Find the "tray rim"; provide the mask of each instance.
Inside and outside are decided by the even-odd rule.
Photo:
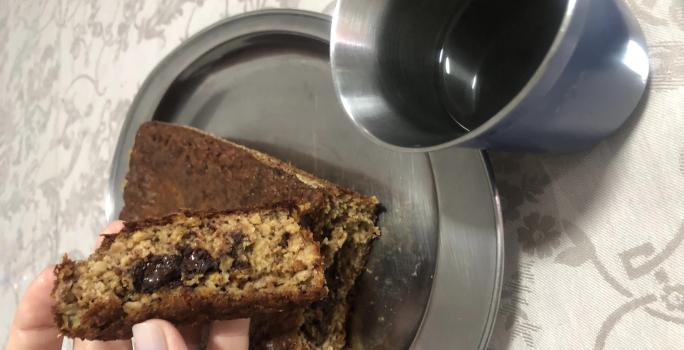
[[[485,350],[488,345],[494,330],[495,323],[500,305],[501,295],[503,284],[505,256],[504,239],[504,225],[500,198],[500,194],[496,186],[494,173],[490,158],[486,150],[480,150],[482,161],[489,178],[489,183],[494,209],[497,246],[496,245],[497,254],[497,260],[494,278],[494,289],[492,292],[492,302],[488,311],[487,320],[480,343],[480,349]]]

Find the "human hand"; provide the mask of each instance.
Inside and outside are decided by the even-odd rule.
[[[12,324],[6,350],[61,350],[63,338],[59,334],[52,311],[53,300],[50,294],[55,283],[54,267],[49,267],[42,271],[30,285],[16,310],[14,320]],[[137,350],[191,350],[198,349],[201,341],[201,327],[187,327],[177,328],[167,321],[155,319],[136,324],[133,328],[133,340],[113,341],[86,341],[76,340],[74,344],[74,350],[124,350],[132,349],[133,342]],[[219,321],[211,323],[209,331],[207,350],[248,350],[249,319],[244,319],[239,320]],[[123,227],[123,221],[116,221],[105,228],[101,235],[118,233]],[[101,236],[98,240],[98,247],[102,240]]]

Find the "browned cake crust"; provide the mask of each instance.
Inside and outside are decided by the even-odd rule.
[[[176,212],[180,208],[189,208],[193,210],[218,210],[268,206],[274,203],[290,201],[303,201],[320,205],[326,196],[345,190],[297,170],[278,160],[191,128],[152,121],[141,125],[136,136],[134,148],[131,152],[124,194],[124,206],[120,214],[122,220],[127,221],[162,216]]]
[[[379,203],[375,197],[362,195],[321,179],[265,154],[213,136],[193,128],[152,121],[141,124],[131,154],[124,195],[125,205],[120,215],[122,220],[129,220],[163,215],[185,207],[193,210],[226,209],[268,205],[282,201],[310,202],[311,207],[303,216],[311,228],[315,239],[320,242],[328,283],[333,285],[327,298],[293,314],[252,318],[252,348],[289,349],[296,343],[300,349],[306,344],[313,349],[340,349],[346,345],[346,322],[349,309],[349,296],[356,279],[363,269],[372,242],[380,233],[376,225]]]
[[[152,318],[162,318],[178,324],[193,323],[277,313],[310,303],[326,295],[323,264],[318,245],[309,230],[299,224],[298,207],[280,205],[273,208],[242,211],[204,212],[185,212],[160,218],[128,223],[119,234],[106,236],[101,246],[87,260],[75,262],[65,257],[56,270],[57,281],[53,292],[56,321],[61,332],[71,337],[105,340],[129,338],[133,324]]]

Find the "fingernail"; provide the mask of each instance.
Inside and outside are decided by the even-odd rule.
[[[136,350],[166,350],[167,348],[165,338],[162,329],[153,323],[143,322],[133,326],[132,330],[133,334],[133,340]]]

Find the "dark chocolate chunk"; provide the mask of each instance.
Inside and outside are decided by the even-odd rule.
[[[149,293],[166,286],[177,284],[181,278],[181,271],[180,267],[183,259],[180,255],[160,255],[150,257],[133,265],[130,272],[133,278],[134,288],[139,292]]]
[[[332,291],[336,291],[338,287],[340,287],[344,282],[338,272],[339,267],[339,260],[335,260],[333,264],[334,269],[333,267],[325,271],[326,283]]]
[[[233,244],[229,252],[228,253],[229,256],[236,260],[238,259],[239,255],[243,254],[245,250],[242,246],[243,242],[246,240],[245,235],[241,232],[237,231],[229,234],[232,238],[233,240]]]
[[[283,170],[279,168],[273,168],[273,172],[276,176],[281,177],[285,176],[286,174],[287,173]]]
[[[185,247],[182,251],[183,257],[181,268],[183,275],[203,274],[207,272],[217,270],[218,264],[206,250],[199,248],[192,249],[194,248]]]
[[[279,246],[283,248],[287,248],[289,244],[290,234],[291,233],[285,232],[282,236],[279,242]]]
[[[306,213],[300,216],[299,223],[300,225],[310,230],[313,230],[315,225],[313,224],[315,223],[313,215],[309,213]]]
[[[196,231],[190,230],[189,230],[184,233],[183,232],[182,239],[185,240],[189,240],[193,237],[195,237],[198,235]]]
[[[304,336],[311,342],[317,346],[321,346],[325,340],[328,327],[330,326],[325,323],[329,321],[330,317],[333,313],[333,308],[327,306],[330,302],[325,303],[322,301],[318,301],[313,304],[317,307],[312,309],[314,310],[307,315],[306,323],[302,326],[301,330]],[[324,314],[324,310],[328,312],[328,315]]]
[[[252,265],[248,262],[250,261],[242,260],[237,260],[237,259],[233,262],[232,267],[234,269],[239,269],[237,270],[246,269],[248,268]]]
[[[334,228],[333,226],[326,225],[322,230],[322,237],[327,238],[331,237],[331,234]]]
[[[237,231],[229,234],[232,236],[234,242],[234,246],[238,246],[242,244],[245,239],[244,233]]]
[[[378,226],[378,223],[380,216],[386,212],[387,212],[387,208],[382,204],[378,204],[375,206],[374,213],[374,225]]]

